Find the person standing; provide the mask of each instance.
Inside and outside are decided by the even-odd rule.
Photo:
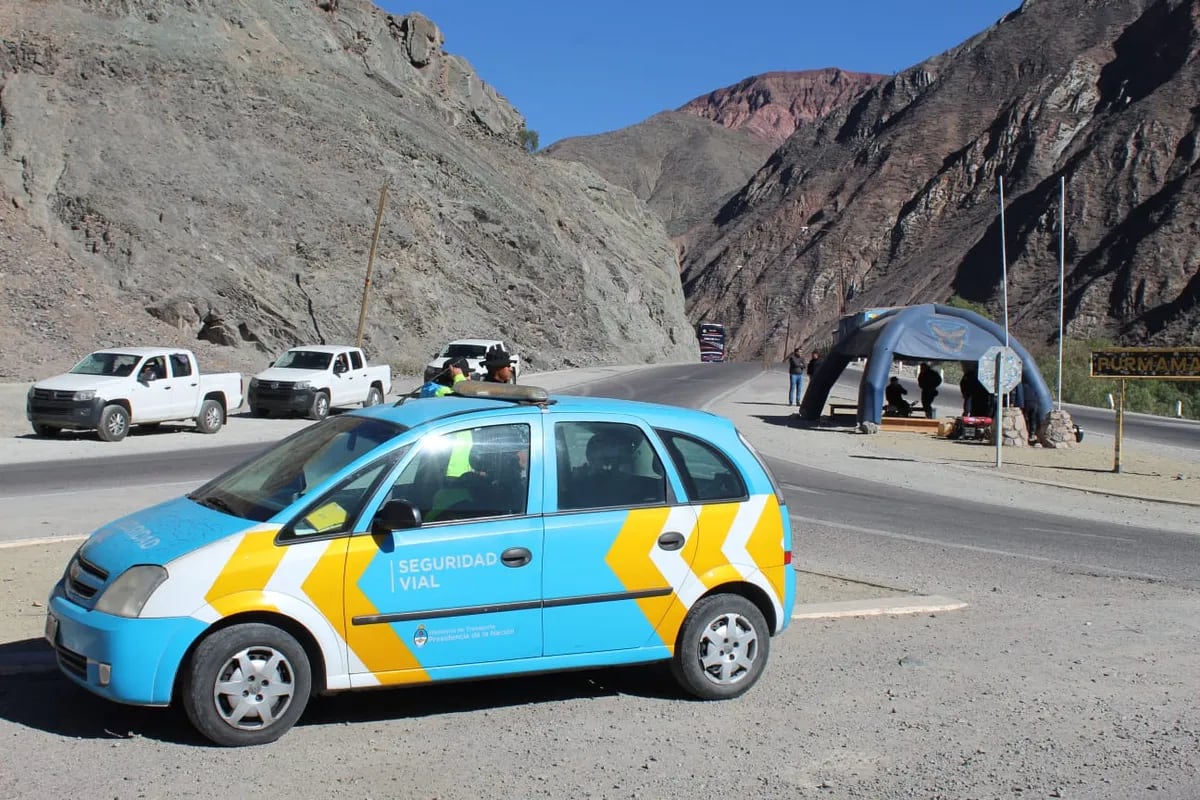
[[[789,393],[788,406],[794,405],[799,406],[802,398],[802,392],[806,363],[798,345],[787,358],[789,374]]]
[[[513,383],[512,362],[511,355],[499,345],[494,345],[487,351],[483,363],[486,370],[486,374],[483,380],[487,382],[498,383]]]
[[[933,418],[933,402],[938,394],[937,389],[942,381],[940,374],[931,368],[928,363],[922,363],[919,368],[917,379],[918,386],[920,390],[921,403],[925,413],[926,418]]]

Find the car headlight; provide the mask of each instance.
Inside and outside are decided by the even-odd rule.
[[[74,392],[74,401],[88,401],[93,400],[96,396],[96,390],[83,390]]]
[[[256,388],[259,384],[259,380],[256,378],[251,378],[249,382],[249,388]]]
[[[168,577],[168,572],[164,567],[156,565],[137,565],[128,569],[104,590],[94,606],[95,610],[116,616],[131,618],[137,618],[145,604],[153,593]]]
[[[301,380],[303,381],[298,381],[294,384],[294,388],[298,390],[304,390],[311,389],[313,385],[311,381],[305,380]]]

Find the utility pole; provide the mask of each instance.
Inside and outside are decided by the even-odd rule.
[[[385,183],[381,190],[373,236],[369,254],[356,337],[356,347],[361,348],[363,339],[368,298],[374,261],[376,253],[382,218],[387,198],[387,184]]]

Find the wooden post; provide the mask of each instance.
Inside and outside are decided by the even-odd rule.
[[[363,339],[367,305],[373,267],[381,225],[381,221],[387,198],[387,184],[381,188],[380,196],[372,241],[370,248],[362,298],[356,337],[356,346],[361,348]]]

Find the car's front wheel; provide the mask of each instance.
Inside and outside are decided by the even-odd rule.
[[[314,397],[308,416],[312,419],[319,421],[325,419],[328,415],[330,408],[329,396],[324,392],[318,392]]]
[[[189,719],[198,731],[213,742],[225,746],[259,745],[275,741],[292,727],[304,711],[311,693],[311,667],[303,647],[287,632],[267,624],[247,623],[219,630],[204,639],[195,650],[186,668],[181,689],[182,704]]]
[[[129,412],[121,405],[108,405],[103,408],[97,430],[98,435],[103,441],[110,442],[122,441],[128,433],[130,426],[130,419]]]
[[[62,429],[57,427],[40,423],[33,423],[32,427],[36,436],[47,438],[55,438],[60,434]]]
[[[742,596],[733,594],[719,594],[702,598],[690,610],[680,631],[672,664],[672,672],[683,689],[700,699],[729,699],[743,694],[758,680],[767,662],[770,640],[766,620],[756,605]]]
[[[363,403],[364,408],[381,404],[383,401],[383,393],[378,387],[372,387],[369,391],[366,399]]]

